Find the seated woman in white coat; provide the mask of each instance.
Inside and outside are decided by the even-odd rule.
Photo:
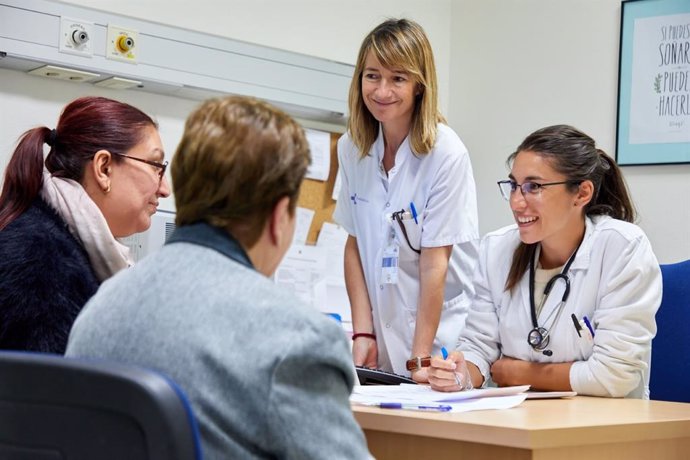
[[[593,139],[573,127],[558,125],[541,129],[529,135],[507,160],[512,169],[508,179],[498,182],[503,197],[509,201],[516,224],[486,235],[481,242],[479,265],[475,279],[475,296],[464,328],[460,333],[458,348],[445,359],[433,357],[428,379],[435,390],[452,391],[484,385],[490,380],[501,386],[530,384],[534,390],[573,391],[585,395],[649,399],[649,371],[652,340],[656,332],[655,314],[660,304],[662,288],[660,268],[647,238],[639,227],[633,224],[635,213],[620,170],[613,160],[596,147]]]

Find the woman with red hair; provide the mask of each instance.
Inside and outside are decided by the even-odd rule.
[[[156,211],[159,198],[171,194],[164,175],[167,164],[156,123],[147,115],[133,106],[103,97],[82,97],[65,106],[55,129],[35,127],[22,135],[6,169],[0,200],[0,349],[8,349],[63,353],[72,323],[85,303],[96,291],[101,282],[132,263],[128,249],[116,239],[149,229],[151,215]],[[44,159],[44,143],[51,148]]]

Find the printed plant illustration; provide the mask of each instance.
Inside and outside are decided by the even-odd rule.
[[[660,86],[662,76],[663,75],[659,74],[655,77],[654,82],[654,89],[657,94],[659,94],[661,93]]]

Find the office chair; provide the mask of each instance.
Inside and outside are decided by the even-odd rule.
[[[650,399],[683,402],[690,402],[690,337],[690,260],[673,264],[661,265],[663,284],[662,302],[656,316],[657,328],[657,334],[652,343],[652,353],[650,379]]]
[[[55,460],[110,459],[191,460],[201,459],[198,429],[186,396],[172,380],[150,370],[104,361],[73,359],[55,355],[6,351],[0,353],[0,460]]]

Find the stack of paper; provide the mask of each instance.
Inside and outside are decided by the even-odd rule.
[[[399,406],[406,409],[433,410],[457,412],[492,409],[506,409],[514,407],[522,403],[527,397],[529,385],[468,390],[457,392],[438,392],[425,385],[400,384],[387,386],[383,385],[361,386],[355,387],[350,399],[351,403],[382,407],[392,407]]]

